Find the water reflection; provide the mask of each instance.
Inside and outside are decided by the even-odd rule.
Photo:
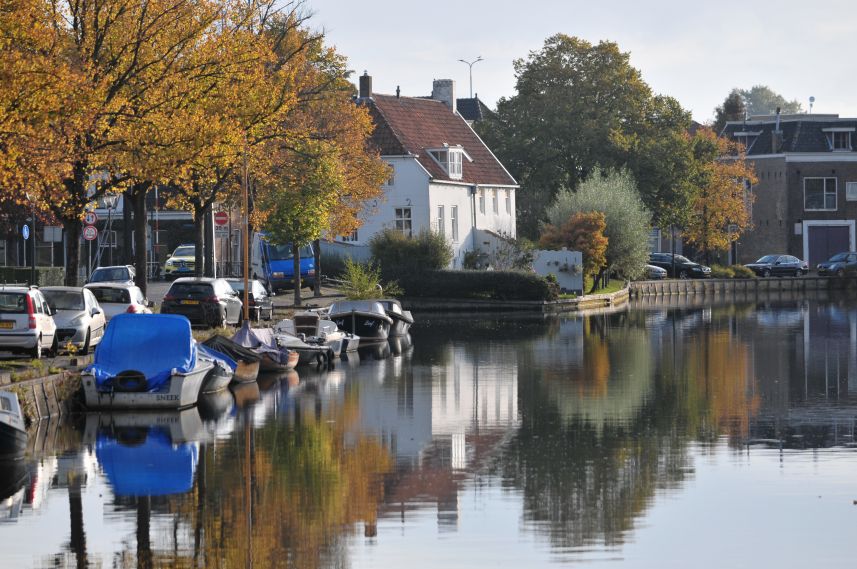
[[[177,413],[94,414],[40,427],[31,440],[30,458],[0,468],[0,540],[9,547],[0,552],[1,566],[228,567],[306,567],[387,566],[417,550],[425,555],[413,564],[438,565],[449,555],[465,566],[491,565],[490,546],[502,549],[505,561],[521,560],[530,565],[612,559],[646,547],[650,516],[706,480],[708,470],[725,477],[736,462],[752,476],[771,454],[779,466],[818,458],[818,449],[840,449],[814,465],[811,481],[851,459],[857,404],[857,305],[851,302],[780,299],[683,307],[649,303],[618,312],[567,318],[438,318],[424,322],[399,343],[354,353],[331,369],[306,369],[203,398],[197,408]],[[846,546],[826,552],[830,560],[846,559]],[[734,458],[723,465],[712,459],[724,453]],[[508,525],[516,539],[498,537]],[[770,498],[757,488],[756,500]],[[719,493],[716,500],[739,500]]]

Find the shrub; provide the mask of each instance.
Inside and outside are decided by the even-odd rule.
[[[419,232],[415,237],[408,237],[395,230],[389,229],[377,234],[371,239],[370,244],[373,260],[380,265],[381,273],[385,278],[397,278],[401,275],[444,269],[449,266],[453,258],[453,249],[442,235],[426,230]]]
[[[726,279],[730,279],[735,277],[735,273],[731,267],[726,267],[719,265],[711,265],[711,277],[714,278]]]
[[[401,294],[401,290],[396,282],[389,282],[382,285],[380,269],[372,263],[362,264],[355,262],[348,258],[345,262],[345,271],[343,277],[343,292],[349,300],[358,300],[397,296]]]
[[[63,267],[36,267],[37,280],[40,286],[60,286],[64,284],[64,277],[65,275]],[[30,267],[0,267],[0,283],[19,284],[30,283]]]
[[[742,265],[733,265],[731,268],[734,273],[734,278],[744,279],[748,279],[755,278],[756,274],[750,269]]]
[[[517,300],[551,301],[558,299],[559,289],[556,283],[533,273],[496,271],[464,271],[440,270],[418,274],[406,273],[398,280],[407,297],[417,297],[465,299]]]

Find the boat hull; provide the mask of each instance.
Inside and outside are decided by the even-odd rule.
[[[27,447],[28,437],[25,431],[23,431],[4,423],[0,423],[0,460],[8,460],[22,457],[25,453]]]
[[[260,368],[260,361],[250,362],[238,361],[233,376],[233,381],[238,383],[245,382],[251,382],[256,381]]]
[[[387,313],[392,318],[393,322],[389,332],[389,337],[399,337],[407,335],[411,326],[412,322],[400,317],[394,313],[393,314]]]
[[[265,353],[261,354],[262,357],[260,363],[259,372],[280,372],[293,370],[298,364],[300,356],[296,351],[289,350],[289,353],[287,363],[280,363],[274,360],[269,354]]]
[[[170,379],[165,390],[152,392],[98,391],[94,376],[89,373],[84,373],[82,377],[85,405],[91,409],[181,409],[195,405],[198,399],[204,379],[214,365],[213,362],[199,361],[194,369],[186,374],[176,373]]]
[[[215,364],[209,373],[205,377],[202,384],[201,391],[203,393],[212,393],[220,391],[226,388],[233,381],[233,374],[230,368],[219,364]]]
[[[391,324],[387,319],[379,318],[379,314],[354,311],[350,313],[332,314],[328,317],[336,324],[339,329],[347,333],[359,335],[361,343],[378,342],[386,341],[389,336]]]

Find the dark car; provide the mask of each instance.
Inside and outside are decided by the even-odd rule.
[[[248,295],[249,307],[249,312],[252,319],[258,321],[262,319],[267,320],[272,320],[274,308],[272,295],[268,293],[261,281],[250,278],[249,283],[250,286]],[[227,281],[230,285],[238,294],[239,299],[243,300],[244,280],[237,278],[228,278]]]
[[[798,277],[809,273],[808,263],[790,255],[775,255],[765,255],[753,263],[744,265],[756,274],[763,277],[780,276],[793,276]]]
[[[830,259],[817,265],[817,269],[820,276],[825,275],[845,276],[846,272],[852,274],[857,272],[857,252],[843,252],[832,256]]]
[[[669,253],[652,253],[650,256],[649,264],[665,269],[670,277],[683,279],[692,278],[709,278],[711,275],[711,268],[692,261],[681,255],[675,255],[674,272],[673,271],[673,254]]]
[[[175,280],[164,297],[160,312],[164,314],[176,314],[185,316],[189,319],[192,325],[201,326],[221,327],[227,324],[240,324],[242,319],[242,303],[237,294],[225,279],[185,277]]]

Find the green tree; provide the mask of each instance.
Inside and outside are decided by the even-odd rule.
[[[739,121],[745,119],[747,110],[744,98],[738,89],[733,89],[726,98],[722,104],[715,109],[715,119],[712,128],[716,134],[721,133],[727,121]]]
[[[608,240],[605,270],[615,271],[627,278],[633,278],[641,274],[648,259],[648,236],[650,229],[650,214],[641,199],[632,175],[627,170],[617,171],[604,171],[597,167],[576,191],[565,190],[560,192],[547,212],[547,218],[552,225],[560,227],[576,213],[600,212],[604,214],[606,225],[604,233]]]
[[[749,89],[739,89],[738,91],[743,98],[748,116],[759,115],[774,115],[778,106],[782,113],[791,114],[803,113],[802,104],[797,100],[788,101],[783,96],[764,85],[756,85]]]
[[[597,168],[609,169],[628,168],[635,174],[645,203],[654,211],[673,201],[669,196],[673,190],[683,192],[686,185],[658,176],[658,168],[678,174],[688,174],[685,167],[659,164],[685,161],[688,153],[686,147],[676,154],[671,148],[687,142],[682,138],[690,126],[690,115],[672,98],[654,96],[638,70],[630,65],[629,54],[621,51],[616,43],[605,41],[595,44],[559,33],[547,39],[542,49],[514,62],[517,79],[515,96],[499,100],[496,114],[478,124],[480,134],[521,184],[518,206],[518,230],[522,235],[536,237],[546,209],[562,188],[574,189]]]
[[[583,274],[592,278],[593,282],[592,291],[597,287],[598,280],[596,276],[606,264],[606,253],[608,245],[608,240],[604,233],[606,226],[606,219],[602,212],[579,212],[572,215],[562,226],[546,225],[540,241],[540,246],[552,249],[558,249],[565,247],[574,251],[581,251],[583,258]]]

